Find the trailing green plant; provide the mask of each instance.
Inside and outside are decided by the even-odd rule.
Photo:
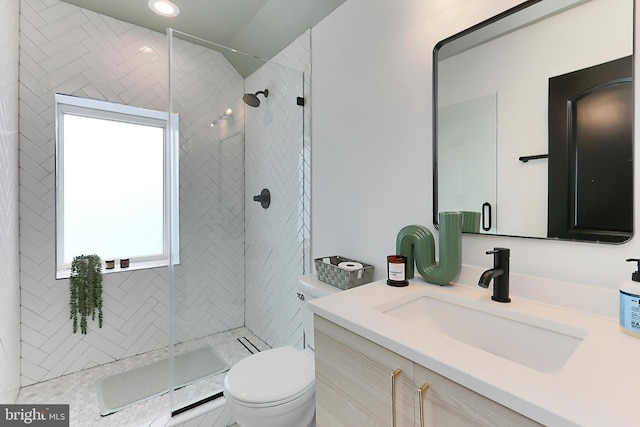
[[[87,333],[87,319],[89,316],[95,321],[97,311],[99,328],[102,328],[103,321],[102,302],[102,262],[100,257],[96,255],[81,255],[74,257],[71,265],[70,284],[70,317],[73,321],[73,333],[77,332],[79,323],[82,335]]]

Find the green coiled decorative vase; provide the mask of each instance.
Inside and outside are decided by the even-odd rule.
[[[396,243],[396,253],[407,257],[406,278],[410,279],[414,277],[414,263],[420,274],[427,282],[443,286],[447,284],[459,274],[461,267],[461,249],[462,215],[458,212],[440,212],[439,217],[439,262],[435,262],[435,241],[433,235],[426,227],[419,225],[410,225],[401,229],[397,236]]]

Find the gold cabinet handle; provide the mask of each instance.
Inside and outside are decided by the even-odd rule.
[[[402,371],[402,370],[398,368],[391,374],[392,396],[392,427],[396,427],[396,380]]]
[[[420,427],[424,427],[425,423],[424,422],[424,399],[426,392],[429,387],[429,386],[426,382],[424,385],[417,390],[418,394],[418,398],[420,407]]]

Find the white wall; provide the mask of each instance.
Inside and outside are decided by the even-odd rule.
[[[313,95],[312,129],[313,147],[312,172],[312,253],[314,257],[338,254],[371,263],[376,266],[376,279],[386,276],[385,256],[394,253],[396,233],[406,224],[423,224],[432,228],[432,113],[431,109],[432,49],[438,41],[518,4],[518,0],[453,1],[431,0],[349,0],[314,28],[312,33]],[[484,252],[495,246],[511,247],[511,269],[515,272],[612,289],[629,276],[633,268],[623,260],[640,252],[640,240],[636,237],[623,245],[606,245],[472,235],[463,237],[463,264],[489,267],[493,260]],[[636,219],[640,210],[640,196],[635,201]],[[638,175],[636,170],[635,187],[640,189]],[[636,150],[636,164],[640,158],[640,150]]]
[[[18,30],[19,12],[19,0],[0,0],[0,44],[0,261],[0,403],[15,403],[20,384],[20,307],[19,266],[18,179],[18,48],[19,34]]]

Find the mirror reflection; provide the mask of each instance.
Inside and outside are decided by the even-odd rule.
[[[513,236],[578,240],[618,243],[628,240],[632,234],[632,131],[633,127],[632,104],[633,0],[538,0],[528,2],[438,43],[434,50],[434,223],[440,211],[474,212],[481,217],[479,226],[462,227],[467,232]]]

